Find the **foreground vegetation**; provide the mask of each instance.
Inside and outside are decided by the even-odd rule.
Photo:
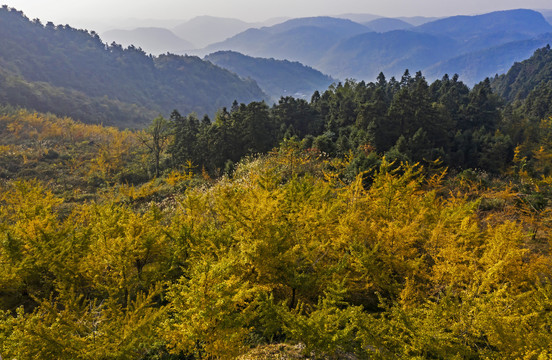
[[[266,358],[282,349],[290,356],[320,358],[382,359],[445,358],[545,359],[551,356],[552,302],[550,238],[550,147],[551,121],[540,121],[536,149],[530,162],[517,147],[513,159],[501,176],[473,170],[448,172],[436,161],[424,166],[395,163],[365,148],[373,164],[357,172],[355,154],[333,157],[290,138],[268,154],[245,158],[236,164],[232,173],[213,180],[208,171],[189,165],[185,168],[162,169],[159,177],[151,179],[156,168],[147,133],[125,132],[21,110],[5,109],[0,117],[2,176],[0,205],[0,353],[3,359],[151,359]]]

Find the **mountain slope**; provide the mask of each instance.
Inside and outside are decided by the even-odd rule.
[[[521,62],[515,63],[507,73],[497,77],[492,82],[493,89],[502,97],[509,101],[524,100],[530,93],[533,90],[542,84],[546,84],[552,81],[552,51],[548,45],[546,47],[536,50],[531,57]]]
[[[138,105],[125,103],[115,100],[102,97],[91,97],[79,91],[75,90],[56,87],[44,82],[29,82],[17,76],[8,73],[0,69],[0,104],[9,104],[13,106],[32,109],[41,112],[48,112],[57,114],[58,116],[69,117],[88,123],[100,123],[107,126],[118,126],[122,128],[136,128],[148,123],[159,113]]]
[[[545,34],[533,39],[511,42],[490,48],[461,55],[434,65],[424,70],[424,73],[428,79],[434,79],[439,78],[446,73],[451,74],[458,73],[462,81],[471,86],[487,77],[492,77],[496,74],[502,74],[507,72],[514,63],[528,58],[533,54],[535,50],[552,42],[552,34]]]
[[[415,27],[409,25],[408,20],[417,23],[432,20],[428,18],[374,19],[364,26],[349,20],[324,17],[295,19],[270,27],[250,29],[222,42],[208,46],[205,53],[227,50],[236,51],[251,56],[298,61],[339,79],[351,78],[372,81],[381,70],[388,76],[399,76],[407,69],[414,71],[426,69],[432,72],[431,77],[439,78],[444,74],[436,74],[437,70],[444,69],[448,72],[465,74],[470,84],[480,81],[479,75],[505,71],[512,62],[521,58],[513,53],[517,47],[525,49],[524,55],[538,46],[542,46],[539,36],[552,31],[552,25],[548,24],[542,15],[536,11],[519,9],[474,16],[457,16],[431,21]],[[536,41],[525,45],[513,43],[532,40]],[[487,56],[492,60],[487,64],[482,56]],[[405,27],[408,29],[387,31],[398,27]],[[468,69],[470,60],[475,65]],[[512,44],[504,48],[499,47],[504,44]]]
[[[409,29],[415,26],[405,21],[399,19],[391,18],[380,18],[364,23],[363,24],[374,31],[379,32],[386,32],[396,30],[402,30]]]
[[[254,25],[237,19],[208,16],[200,16],[192,19],[173,28],[172,31],[181,38],[188,39],[198,48],[202,48],[213,43],[222,41],[250,28]]]
[[[547,21],[548,22],[552,24],[552,9],[539,9],[538,11],[544,16]]]
[[[481,15],[471,16],[455,16],[430,22],[422,25],[415,28],[415,31],[436,35],[445,36],[464,41],[483,35],[495,33],[519,33],[530,37],[545,33],[552,31],[552,26],[544,18],[541,13],[532,10],[520,9],[518,10],[513,10],[493,12]]]
[[[363,14],[353,13],[349,13],[347,14],[342,14],[335,16],[335,18],[346,19],[359,23],[365,23],[376,19],[381,18],[381,16],[372,14]]]
[[[349,38],[340,42],[328,52],[324,58],[318,63],[317,68],[324,72],[340,78],[375,79],[380,71],[389,76],[400,76],[407,68],[413,71],[420,70],[433,63],[436,59],[440,59],[454,53],[456,47],[454,41],[448,38],[402,30],[383,33],[368,33]]]
[[[324,90],[334,81],[331,77],[327,76],[316,70],[296,62],[262,58],[254,58],[236,52],[228,51],[221,51],[206,56],[205,59],[217,65],[230,70],[243,77],[249,77],[256,81],[263,91],[272,97],[272,100],[276,100],[282,96],[306,97],[310,97],[315,90]]]
[[[315,27],[325,29],[329,29],[334,33],[342,37],[352,36],[372,30],[365,26],[347,19],[343,19],[321,16],[319,17],[309,17],[292,19],[282,23],[269,27],[262,28],[266,31],[272,34],[282,33],[293,29],[305,27]]]
[[[106,46],[95,33],[74,29],[68,26],[54,26],[51,22],[44,26],[38,22],[31,22],[22,13],[12,9],[2,8],[0,14],[0,69],[9,74],[30,83],[40,82],[49,84],[51,88],[77,91],[91,98],[103,99],[146,108],[157,113],[167,114],[176,108],[183,113],[194,111],[200,114],[208,113],[212,114],[220,107],[230,105],[235,99],[241,102],[247,102],[264,98],[263,92],[253,81],[240,79],[237,75],[196,57],[186,57],[171,55],[152,57],[133,47],[124,50],[120,45]],[[51,104],[50,108],[42,111],[56,112],[56,104]]]
[[[249,29],[223,42],[213,44],[204,49],[205,54],[223,50],[233,50],[250,56],[286,59],[300,62],[312,66],[324,55],[329,48],[340,40],[362,33],[372,31],[368,28],[351,20],[325,17],[293,19],[270,27],[264,27],[260,29]]]
[[[491,83],[494,91],[505,99],[510,102],[510,106],[509,110],[518,118],[532,120],[532,124],[537,124],[544,119],[549,119],[552,115],[552,51],[549,44],[546,47],[536,50],[530,58],[519,63],[515,63],[507,73],[494,78]],[[546,146],[550,145],[548,140]],[[530,142],[535,141],[531,138]],[[542,127],[539,131],[543,131]]]
[[[279,33],[273,35],[261,46],[263,57],[272,57],[300,62],[309,65],[317,63],[322,56],[327,52],[330,45],[336,43],[344,37],[341,34],[330,29],[323,28],[315,26],[302,26]]]
[[[181,53],[187,50],[195,48],[195,45],[190,42],[175,35],[174,33],[167,29],[161,28],[137,28],[132,30],[113,30],[107,31],[101,34],[101,38],[108,43],[115,42],[124,46],[134,45],[134,46],[142,48],[145,52],[150,53],[155,55],[168,52],[175,53]]]
[[[440,19],[436,17],[434,17],[414,16],[412,17],[397,17],[397,19],[401,20],[413,25],[413,26],[417,26],[430,22]]]

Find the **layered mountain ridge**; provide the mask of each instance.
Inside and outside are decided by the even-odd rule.
[[[257,29],[249,29],[222,42],[213,44],[198,52],[202,54],[227,50],[240,52],[249,56],[282,59],[298,61],[339,79],[351,78],[372,81],[381,71],[390,76],[400,76],[405,69],[429,71],[432,77],[443,76],[432,72],[441,64],[461,56],[476,57],[484,50],[490,50],[509,43],[513,48],[517,42],[544,38],[546,34],[552,32],[552,27],[541,13],[532,10],[518,9],[473,16],[457,16],[430,21],[417,26],[397,19],[377,19],[361,24],[348,19],[323,17],[294,19],[274,26]],[[496,62],[468,71],[462,67],[445,67],[452,73],[466,74],[466,82],[472,84],[481,79],[475,79],[470,74],[476,73],[484,76],[491,76],[519,59],[503,51],[503,56],[496,56]],[[543,44],[536,40],[534,50]]]
[[[154,57],[133,46],[126,48],[116,44],[105,45],[96,33],[48,23],[44,25],[38,21],[31,21],[20,11],[3,7],[0,12],[0,69],[6,81],[0,82],[0,103],[23,106],[95,123],[103,122],[103,114],[110,111],[112,124],[122,127],[140,127],[150,122],[152,114],[169,114],[174,108],[184,113],[195,112],[201,115],[206,113],[212,115],[221,107],[230,106],[234,100],[245,102],[263,99],[267,97],[254,81],[241,78],[237,75],[194,56],[181,56],[169,54]],[[74,112],[75,103],[80,103],[79,109],[89,109],[82,112]],[[130,115],[125,109],[135,109]],[[125,114],[124,118],[120,119],[119,114]]]

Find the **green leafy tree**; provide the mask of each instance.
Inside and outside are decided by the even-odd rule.
[[[158,177],[161,170],[161,159],[169,144],[171,136],[173,135],[173,128],[170,122],[162,116],[159,116],[154,119],[149,127],[143,132],[139,136],[142,143],[149,151],[153,159],[154,176]]]

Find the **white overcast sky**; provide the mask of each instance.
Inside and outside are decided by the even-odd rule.
[[[543,9],[552,9],[552,0],[269,0],[111,0],[54,0],[0,0],[1,3],[22,11],[30,18],[40,18],[43,22],[52,21],[57,24],[72,23],[76,20],[94,20],[103,21],[113,19],[138,18],[145,19],[180,19],[185,20],[201,15],[207,15],[238,18],[247,21],[261,21],[275,17],[297,17],[327,15],[335,15],[347,13],[366,13],[387,16],[447,16],[461,14],[476,14],[499,10],[522,8]]]

